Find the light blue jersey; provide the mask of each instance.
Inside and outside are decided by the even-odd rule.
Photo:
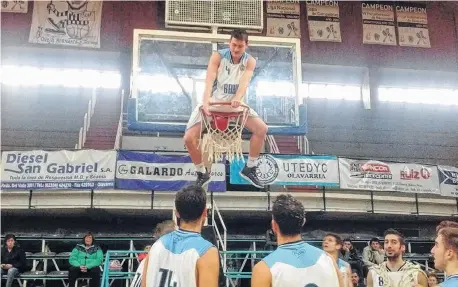
[[[217,72],[217,76],[213,86],[212,99],[214,101],[231,101],[232,97],[234,97],[238,89],[241,78],[246,68],[248,60],[250,55],[245,52],[242,56],[238,64],[233,64],[231,53],[229,48],[217,50],[221,57],[220,65]]]
[[[272,276],[272,287],[314,287],[318,286],[333,287],[338,287],[339,283],[338,276],[334,266],[333,259],[322,250],[301,241],[281,245],[273,252],[263,260],[269,268]]]
[[[150,287],[183,286],[196,287],[196,270],[197,260],[209,249],[213,246],[210,242],[202,238],[201,234],[194,232],[181,230],[177,230],[161,237],[152,247],[149,253],[148,264],[146,278],[146,286]]]
[[[445,281],[440,284],[440,287],[457,287],[458,285],[458,275],[451,275],[446,277]]]

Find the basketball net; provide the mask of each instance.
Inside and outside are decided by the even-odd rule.
[[[235,159],[239,159],[243,160],[242,141],[242,134],[249,112],[249,106],[243,105],[235,109],[230,107],[230,103],[211,103],[209,109],[210,115],[206,115],[201,108],[202,123],[201,130],[203,134],[201,134],[200,148],[203,156],[206,156],[209,163],[212,163],[220,161],[225,157],[230,163]]]

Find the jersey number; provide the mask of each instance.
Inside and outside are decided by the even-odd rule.
[[[378,277],[378,282],[379,280],[378,285],[381,287],[385,286],[384,285],[383,278],[382,277]]]
[[[160,268],[159,271],[161,274],[161,278],[158,287],[177,287],[177,282],[172,282],[173,271],[166,269]]]

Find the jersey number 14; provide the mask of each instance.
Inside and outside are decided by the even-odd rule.
[[[176,287],[178,286],[177,282],[174,282],[172,281],[173,271],[166,269],[160,268],[159,271],[161,274],[161,278],[158,287]]]

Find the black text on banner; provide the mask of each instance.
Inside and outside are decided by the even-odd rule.
[[[428,26],[426,4],[422,3],[407,3],[403,2],[396,5],[396,16],[399,39],[399,45],[404,46],[430,48],[431,46],[429,35]]]
[[[389,163],[371,160],[358,160],[343,158],[339,158],[340,185],[342,189],[366,190],[383,191],[395,191],[413,193],[419,193],[440,194],[438,170],[436,166],[429,166],[417,164],[401,163]]]
[[[307,15],[308,24],[309,32],[309,37],[311,41],[342,42],[340,24],[339,6],[337,1],[306,1]]]
[[[300,6],[299,1],[267,1],[267,36],[277,37],[281,37],[300,38],[301,34],[300,27]]]
[[[93,48],[100,48],[100,34],[102,5],[103,1],[34,1],[34,5],[29,40],[30,43],[63,45]]]
[[[115,169],[116,161],[116,151],[102,151],[92,150],[70,151],[65,150],[52,152],[37,150],[35,151],[10,151],[2,153],[2,172],[1,177],[2,181],[1,185],[4,190],[50,189],[110,189],[114,188]]]
[[[397,44],[396,33],[395,35],[394,13],[392,2],[364,1],[362,5],[363,37],[363,43],[366,44],[395,45]]]

